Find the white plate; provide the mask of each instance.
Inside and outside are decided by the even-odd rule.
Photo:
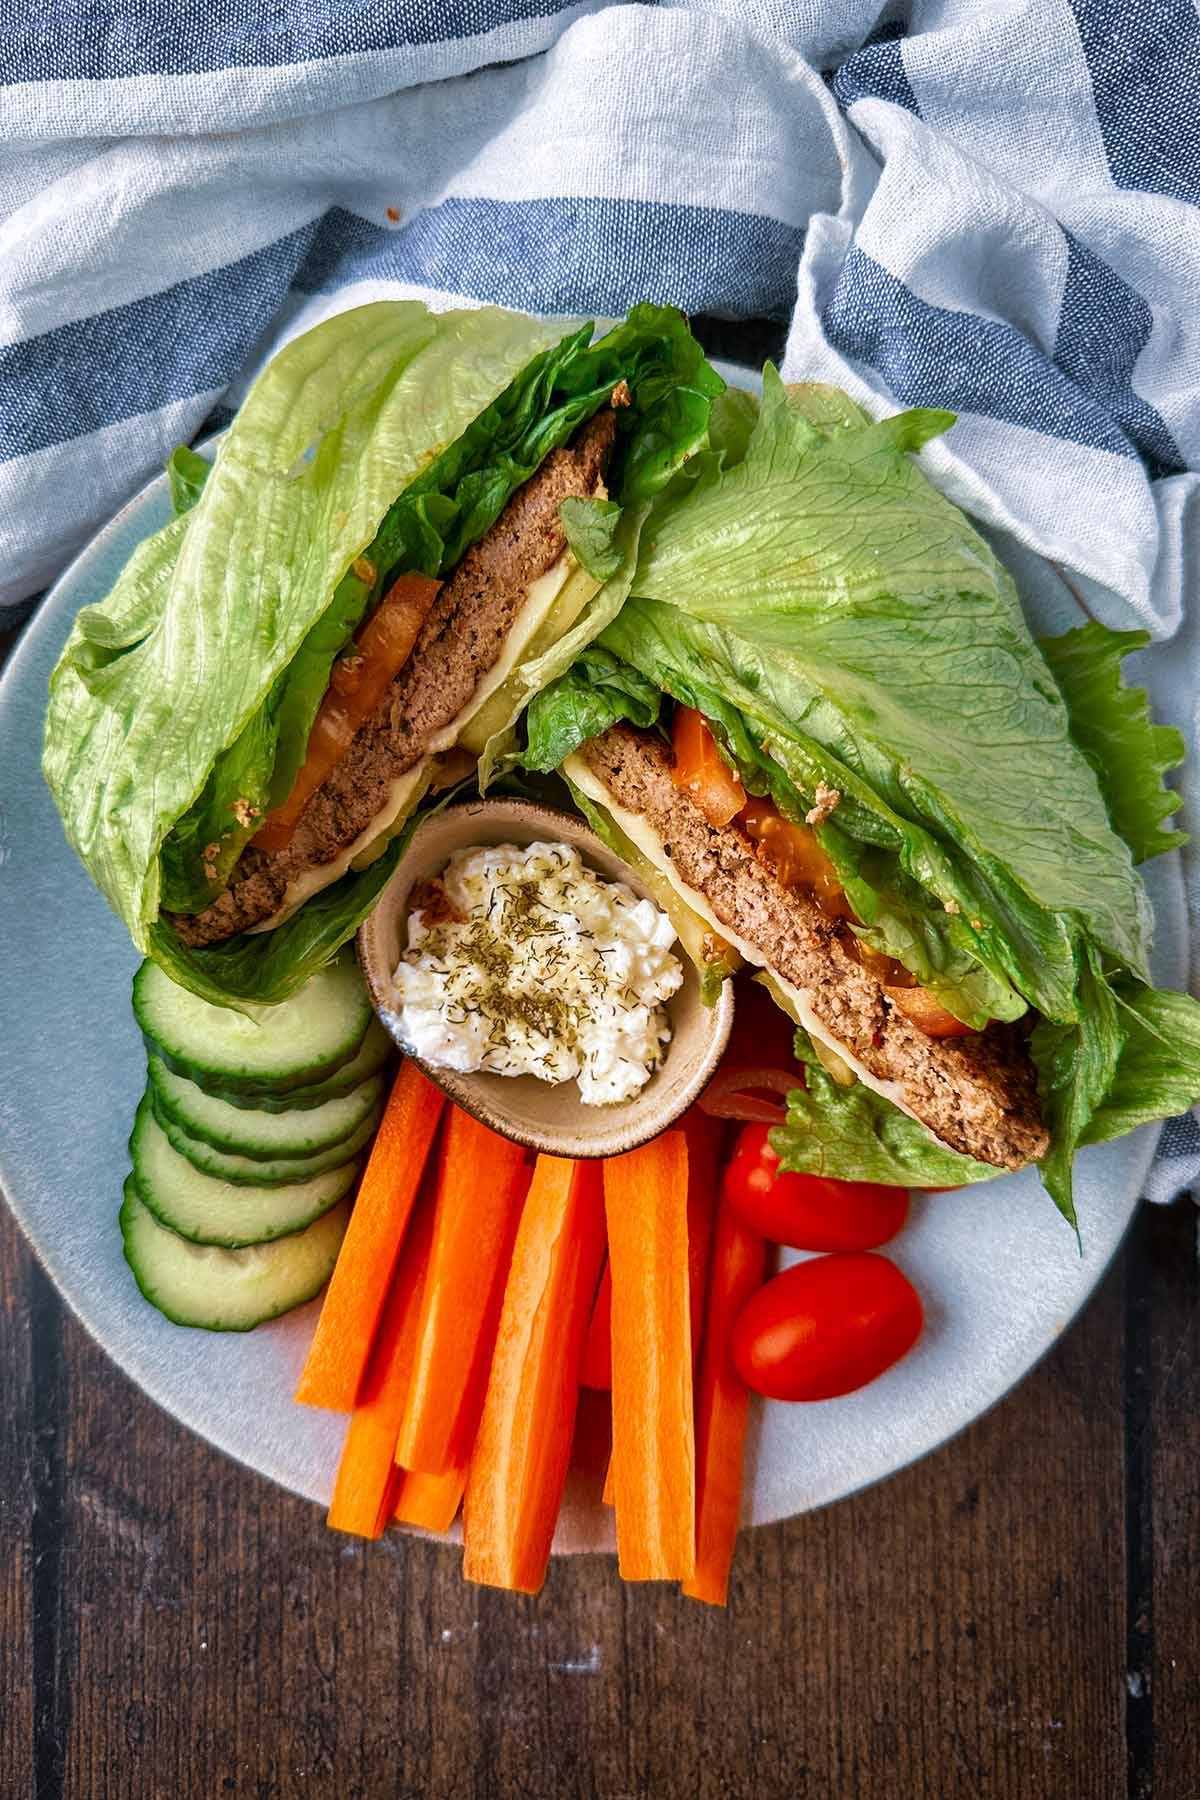
[[[126,1141],[144,1078],[143,1051],[129,1006],[129,983],[138,961],[127,938],[69,849],[39,768],[46,681],[78,609],[103,597],[136,544],[168,518],[170,500],[162,477],[130,503],[77,559],[42,605],[0,681],[0,1184],[52,1279],[83,1324],[127,1375],[174,1417],[222,1450],[301,1496],[328,1502],[345,1420],[294,1405],[291,1398],[315,1320],[316,1303],[245,1336],[185,1331],[168,1324],[141,1299],[123,1259],[117,1215],[127,1163]],[[928,1326],[915,1351],[880,1380],[849,1398],[807,1406],[764,1405],[752,1426],[746,1517],[763,1523],[833,1501],[892,1473],[964,1428],[1027,1373],[1084,1304],[1123,1237],[1151,1159],[1158,1128],[1146,1128],[1118,1144],[1085,1151],[1077,1161],[1077,1194],[1084,1248],[1080,1257],[1069,1230],[1030,1173],[948,1195],[916,1200],[910,1224],[888,1251],[913,1279],[926,1302]],[[1185,971],[1185,916],[1178,858],[1152,863],[1146,873],[1160,924],[1155,977],[1164,986],[1180,985]],[[555,1546],[563,1551],[611,1546],[610,1514],[567,1505]]]

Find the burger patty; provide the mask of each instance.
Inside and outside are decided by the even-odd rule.
[[[616,437],[616,414],[607,408],[578,430],[568,446],[552,451],[535,474],[513,495],[491,529],[468,551],[438,592],[410,655],[372,716],[361,725],[344,755],[308,803],[285,850],[271,854],[247,845],[223,894],[199,915],[169,915],[181,940],[195,947],[220,942],[269,918],[283,905],[289,884],[300,874],[331,862],[355,842],[387,805],[391,784],[421,761],[436,736],[452,724],[498,659],[531,583],[548,571],[567,547],[557,508],[565,497],[592,497],[602,481]]]
[[[1035,1074],[1018,1026],[996,1023],[967,1038],[934,1039],[924,1033],[889,1001],[882,985],[852,954],[853,935],[843,921],[831,920],[806,893],[784,886],[756,855],[753,844],[734,826],[716,830],[672,778],[672,752],[659,738],[620,724],[584,745],[580,753],[587,766],[621,806],[643,818],[654,829],[684,883],[703,894],[715,917],[746,941],[763,949],[771,969],[807,994],[814,1015],[873,1077],[899,1085],[906,1105],[943,1143],[980,1161],[1014,1170],[1040,1158],[1050,1142],[1038,1108]]]

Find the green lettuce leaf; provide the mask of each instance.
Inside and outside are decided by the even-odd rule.
[[[1091,1118],[1113,1083],[1124,1038],[1115,998],[1092,946],[1084,950],[1080,979],[1080,1017],[1071,1025],[1042,1019],[1036,1025],[1028,1046],[1037,1072],[1039,1099],[1043,1120],[1051,1135],[1050,1147],[1040,1166],[1043,1184],[1064,1216],[1079,1234],[1072,1192],[1073,1157]]]
[[[761,414],[743,460],[653,519],[633,590],[708,628],[709,685],[754,693],[754,709],[782,738],[805,736],[839,758],[895,816],[921,828],[1030,913],[1049,913],[1073,923],[1124,965],[1144,973],[1150,914],[1127,847],[1110,824],[1095,772],[1071,739],[1066,707],[1026,627],[1011,578],[961,512],[931,486],[908,454],[950,424],[951,415],[920,409],[875,423],[823,430],[798,413],[772,369],[766,370]]]
[[[680,314],[673,309],[645,306],[593,344],[591,323],[579,326],[527,362],[505,388],[419,472],[389,508],[374,537],[342,577],[328,606],[301,642],[268,709],[275,735],[268,806],[278,806],[290,791],[305,755],[312,725],[327,688],[333,664],[372,605],[400,574],[416,569],[435,577],[446,573],[491,526],[519,486],[596,411],[607,404],[617,382],[625,381],[629,403],[618,412],[623,433],[610,471],[624,494],[629,488],[628,472],[646,440],[662,460],[661,480],[667,479],[697,441],[695,421],[686,420],[673,437],[662,430],[663,383],[696,382],[696,402],[705,410],[714,378]],[[209,868],[221,875],[233,866],[254,826],[239,826],[228,812],[215,819],[201,795],[198,821],[182,820],[173,862],[179,864],[185,849],[219,844],[220,855],[189,866],[189,885],[205,905],[211,896]],[[622,508],[611,501],[608,524],[591,530],[592,549],[613,576],[630,550],[613,541]],[[628,588],[628,579],[612,606],[592,608],[593,633],[612,615]],[[218,777],[215,787],[222,794],[235,785],[235,772]],[[257,736],[269,752],[270,738],[262,731]],[[240,766],[240,743],[229,752]],[[575,642],[584,643],[590,633],[577,632]]]
[[[769,793],[786,817],[804,819],[822,782],[841,796],[834,812],[816,827],[872,948],[897,958],[955,1015],[975,1028],[1035,1009],[1043,1016],[1029,1041],[1053,1144],[1043,1172],[1058,1206],[1074,1222],[1069,1172],[1076,1146],[1111,1120],[1166,1116],[1200,1089],[1187,1031],[1175,1048],[1144,1028],[1161,1003],[1144,984],[1151,914],[1133,860],[1177,841],[1159,827],[1175,803],[1160,780],[1181,749],[1175,734],[1150,725],[1141,694],[1119,688],[1119,655],[1135,641],[1091,627],[1038,649],[1028,632],[1011,579],[961,513],[928,485],[911,456],[949,417],[920,410],[874,424],[839,391],[814,385],[786,391],[768,370],[760,413],[726,396],[714,410],[711,444],[660,498],[645,528],[632,597],[592,647],[591,660],[546,690],[530,713],[527,756],[541,767],[621,717],[643,725],[658,719],[653,689],[700,710],[750,793]],[[843,1091],[818,1072],[788,1127],[794,1167],[937,1186],[996,1173],[941,1149],[925,1130],[861,1087]],[[1191,1001],[1162,996],[1167,1015],[1191,1014]],[[1121,1091],[1128,1080],[1138,1092],[1126,1110]]]
[[[581,744],[623,719],[645,728],[656,723],[661,705],[661,690],[657,684],[596,642],[592,644],[574,661],[568,671],[533,697],[526,715],[527,741],[521,760],[527,768],[546,773],[558,768]]]
[[[1147,631],[1116,632],[1094,621],[1060,636],[1041,640],[1040,648],[1068,705],[1072,738],[1095,769],[1113,826],[1129,846],[1137,863],[1187,842],[1187,833],[1163,829],[1163,821],[1181,805],[1181,796],[1164,785],[1165,771],[1183,762],[1186,746],[1178,730],[1151,722],[1146,690],[1123,685],[1121,666],[1124,655],[1143,648],[1151,641]]]
[[[224,890],[244,843],[271,804],[271,768],[281,676],[265,703],[253,714],[232,746],[217,759],[199,798],[167,836],[160,852],[162,910],[198,913]],[[234,830],[239,814],[251,822]]]
[[[617,502],[569,497],[560,504],[559,513],[570,549],[582,565],[594,578],[603,582],[615,574],[621,563],[621,550],[614,537],[622,510]]]
[[[351,872],[314,896],[286,921],[266,933],[243,933],[223,943],[204,948],[187,947],[164,919],[153,921],[147,932],[148,952],[174,981],[216,1004],[237,1007],[239,1001],[273,1004],[286,999],[327,963],[352,936],[373,907],[415,831],[431,809],[415,813],[375,862],[361,872]]]
[[[620,604],[637,558],[637,530],[652,499],[704,440],[711,398],[722,387],[678,311],[644,306],[594,345],[590,325],[571,330],[491,309],[432,315],[420,304],[383,302],[336,316],[289,344],[260,376],[203,477],[204,459],[182,447],[171,459],[172,493],[181,516],[139,548],[106,601],[82,611],[52,681],[43,765],[70,839],[142,950],[162,908],[197,911],[218,891],[262,813],[289,789],[335,657],[389,577],[403,568],[445,569],[491,524],[514,490],[622,383],[618,448],[610,475],[631,522],[619,549],[618,590],[570,619],[572,655]],[[172,952],[175,967],[212,986],[222,968],[241,993],[277,991],[292,948],[308,968],[329,942],[320,918],[354,920],[355,903],[313,910],[313,933],[259,934],[226,954]],[[153,937],[163,957],[165,924]]]
[[[1187,994],[1150,989],[1122,979],[1112,984],[1124,1038],[1111,1087],[1091,1117],[1080,1141],[1099,1144],[1124,1135],[1142,1124],[1182,1114],[1200,1098],[1200,1003]]]
[[[723,749],[752,793],[768,792],[786,816],[803,819],[822,783],[843,796],[833,816],[817,834],[845,879],[866,878],[866,852],[874,848],[873,879],[883,911],[889,894],[932,895],[925,917],[928,931],[943,938],[947,969],[952,947],[985,970],[997,998],[997,1015],[1011,1016],[1020,1009],[1010,997],[1014,991],[1052,1016],[1075,1017],[1076,959],[1068,921],[1032,903],[999,863],[984,869],[951,841],[887,804],[855,768],[789,717],[771,688],[775,655],[730,632],[692,620],[679,608],[632,599],[597,642],[674,698],[705,713]],[[962,972],[944,988],[947,1005],[961,989],[963,1010],[971,1011]],[[855,892],[865,910],[866,894]]]
[[[140,547],[106,601],[82,611],[51,682],[43,766],[71,841],[141,949],[161,906],[160,848],[169,831],[201,794],[217,760],[237,740],[268,696],[403,482],[419,469],[440,426],[458,431],[545,343],[549,328],[499,312],[432,314],[414,302],[382,302],[333,317],[289,344],[263,372],[221,443],[201,497],[190,511]]]
[[[709,447],[720,459],[720,466],[730,468],[743,459],[757,420],[759,408],[757,396],[742,389],[730,387],[714,399],[710,417],[708,439]]]
[[[770,1140],[785,1170],[844,1180],[854,1180],[906,1187],[957,1187],[992,1179],[1005,1172],[943,1147],[928,1130],[860,1082],[845,1088],[834,1082],[821,1065],[808,1035],[800,1029],[796,1036],[796,1055],[804,1065],[805,1085],[788,1093],[788,1123],[772,1130]]]
[[[173,512],[177,518],[189,511],[198,502],[211,469],[211,462],[187,445],[179,445],[171,453],[166,462]]]

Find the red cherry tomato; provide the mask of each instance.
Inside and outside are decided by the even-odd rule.
[[[743,1310],[733,1330],[732,1349],[734,1364],[747,1387],[769,1398],[791,1401],[816,1401],[847,1394],[874,1380],[912,1348],[923,1326],[923,1310],[917,1291],[896,1266],[884,1256],[863,1252],[840,1252],[795,1265],[766,1283]]]
[[[731,1205],[750,1226],[771,1242],[814,1251],[867,1250],[887,1242],[904,1226],[909,1206],[908,1190],[870,1183],[844,1181],[779,1171],[779,1159],[770,1146],[767,1125],[747,1124],[739,1134],[734,1153],[724,1175],[724,1191]]]

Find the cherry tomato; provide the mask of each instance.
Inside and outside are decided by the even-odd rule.
[[[874,1380],[906,1353],[918,1339],[923,1325],[923,1306],[912,1284],[888,1258],[868,1252],[842,1252],[813,1259],[790,1268],[765,1283],[739,1316],[732,1337],[732,1358],[745,1385],[768,1398],[791,1401],[816,1401],[847,1394]]]
[[[908,1190],[864,1182],[852,1182],[779,1171],[779,1159],[769,1144],[769,1126],[749,1123],[741,1131],[724,1177],[724,1194],[743,1220],[771,1242],[814,1251],[869,1250],[889,1241],[905,1224],[909,1206]]]

